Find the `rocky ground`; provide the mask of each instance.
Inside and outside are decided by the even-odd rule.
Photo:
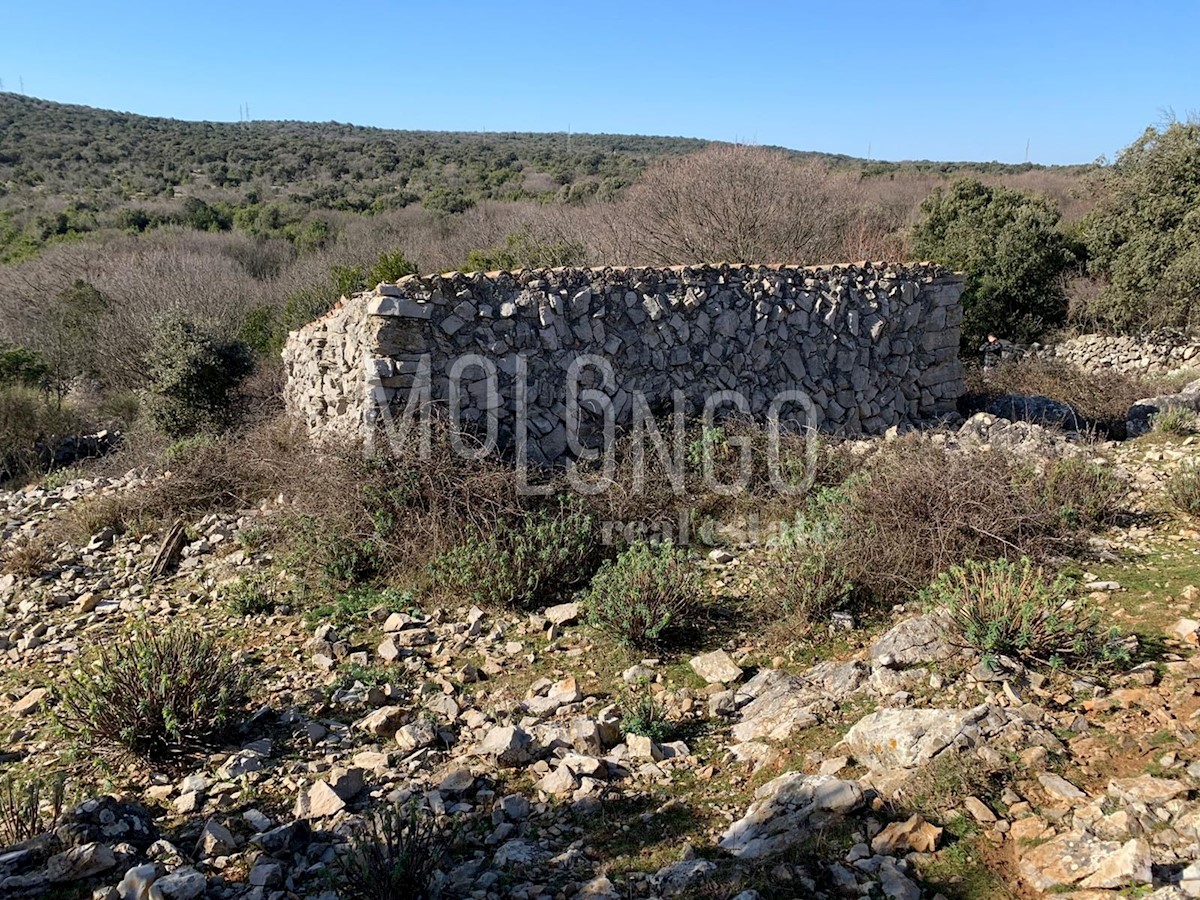
[[[985,660],[950,644],[939,615],[898,607],[884,620],[859,622],[838,616],[821,645],[788,657],[765,635],[716,630],[709,645],[679,658],[637,659],[579,621],[578,606],[568,602],[533,615],[472,607],[434,609],[398,596],[364,611],[337,606],[239,617],[229,610],[228,587],[273,571],[258,537],[280,503],[191,521],[179,569],[160,579],[148,575],[162,536],[94,532],[82,546],[65,546],[40,576],[0,578],[0,761],[8,774],[67,772],[71,805],[52,832],[0,853],[0,897],[278,898],[339,896],[338,861],[368,810],[413,797],[458,831],[441,882],[443,896],[485,898],[751,897],[964,897],[1200,897],[1200,532],[1161,504],[1162,479],[1197,456],[1196,440],[1153,435],[1123,444],[1090,444],[1032,425],[982,415],[930,438],[940,443],[1024,447],[1035,455],[1083,453],[1103,459],[1138,489],[1132,520],[1096,541],[1081,578],[1109,618],[1135,636],[1139,664],[1118,674],[1033,670],[1009,659]],[[254,707],[237,744],[173,770],[82,754],[54,725],[55,684],[85,650],[144,620],[157,627],[179,620],[229,641],[253,677]],[[82,479],[0,495],[5,545],[9,551],[88,500],[145,486],[135,471],[116,479]],[[709,554],[707,580],[717,596],[736,597],[753,570],[754,546],[728,546]],[[662,706],[674,732],[656,741],[623,728],[644,693]]]

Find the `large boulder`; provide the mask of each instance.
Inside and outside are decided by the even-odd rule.
[[[863,791],[857,783],[830,776],[811,776],[793,772],[777,777],[755,791],[755,799],[742,818],[732,824],[720,838],[719,846],[733,855],[745,859],[753,859],[780,853],[800,844],[859,808],[864,803]]]
[[[1043,892],[1063,889],[1075,885],[1087,888],[1108,889],[1146,884],[1151,881],[1151,861],[1149,847],[1143,839],[1132,839],[1124,843],[1099,839],[1087,831],[1077,830],[1058,835],[1039,845],[1021,851],[1018,867],[1021,877],[1030,887]]]
[[[949,626],[948,615],[940,612],[910,618],[900,622],[874,642],[871,648],[872,661],[888,668],[903,668],[946,660],[954,656],[957,651],[948,641]]]
[[[93,843],[103,843],[107,844],[128,843],[142,852],[158,839],[158,833],[149,811],[138,803],[122,802],[113,797],[103,797],[85,801],[63,815],[54,833],[64,846],[69,847]]]
[[[1087,426],[1085,420],[1071,405],[1040,395],[1004,394],[992,399],[986,407],[988,413],[1014,422],[1023,421],[1078,432]]]
[[[1126,414],[1126,436],[1132,438],[1147,433],[1152,429],[1154,416],[1160,412],[1175,408],[1183,408],[1195,412],[1200,411],[1200,378],[1189,383],[1178,393],[1140,399],[1132,404]]]
[[[934,759],[949,748],[964,748],[977,746],[982,739],[979,723],[988,715],[989,707],[984,705],[971,709],[920,709],[898,708],[883,709],[867,715],[851,728],[843,740],[843,744],[856,760],[873,773],[893,773],[898,769],[914,769]]]
[[[812,707],[821,702],[840,702],[854,693],[867,681],[869,671],[863,662],[853,661],[847,663],[823,662],[799,676],[790,676],[776,670],[765,670],[754,677],[736,696],[739,703],[751,698],[741,709],[740,721],[732,728],[732,735],[739,743],[763,739],[786,740],[793,731],[815,725],[818,719]]]

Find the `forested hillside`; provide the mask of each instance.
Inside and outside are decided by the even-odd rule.
[[[887,162],[680,138],[598,135],[436,133],[295,122],[198,123],[146,117],[0,94],[0,389],[9,412],[0,417],[6,467],[19,469],[11,453],[52,436],[102,424],[152,428],[156,396],[192,387],[156,383],[156,359],[195,355],[197,377],[224,361],[253,359],[263,398],[275,403],[280,348],[288,332],[326,311],[339,297],[412,272],[738,261],[804,264],[863,259],[931,258],[969,274],[964,348],[970,353],[990,330],[1023,342],[1072,324],[1128,330],[1191,323],[1194,291],[1190,186],[1195,183],[1197,127],[1181,123],[1148,132],[1112,165],[1049,167],[979,163]],[[226,422],[230,413],[208,409],[193,425],[206,428]],[[205,400],[246,407],[233,395]]]
[[[436,214],[460,214],[481,201],[580,202],[615,199],[653,161],[697,151],[711,142],[690,138],[617,135],[397,131],[335,123],[251,121],[238,123],[190,122],[55,103],[11,93],[0,93],[0,261],[22,259],[47,243],[109,228],[133,232],[171,223],[207,230],[239,229],[259,238],[281,236],[317,245],[327,236],[326,225],[306,225],[306,214],[312,210],[375,213],[417,205]],[[939,175],[967,171],[1012,175],[1041,168],[990,163],[882,163],[819,153],[788,151],[794,158],[868,176]]]

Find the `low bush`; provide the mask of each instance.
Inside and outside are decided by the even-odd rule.
[[[622,702],[620,708],[620,727],[622,735],[634,734],[647,737],[659,744],[670,739],[674,731],[674,724],[669,720],[667,709],[656,697],[649,683],[643,680]]]
[[[337,627],[354,626],[373,616],[383,618],[392,613],[412,611],[415,607],[412,595],[394,588],[376,589],[364,586],[345,591],[331,601],[318,604],[306,610],[305,619],[308,624],[313,625],[326,621]]]
[[[248,679],[243,669],[212,636],[178,625],[161,632],[143,625],[107,644],[100,646],[82,668],[68,677],[57,713],[60,724],[73,737],[100,750],[129,754],[152,763],[168,762],[219,743],[233,730],[245,703]]]
[[[1166,483],[1166,495],[1172,505],[1181,511],[1189,515],[1200,515],[1200,467],[1188,466],[1180,469],[1171,476]]]
[[[1040,470],[1015,455],[996,450],[946,451],[919,436],[882,447],[847,489],[845,503],[841,505],[842,529],[836,548],[837,557],[855,588],[878,600],[919,591],[943,571],[971,560],[1030,557],[1039,562],[1080,551],[1089,532],[1116,519],[1128,492],[1123,480],[1095,464],[1078,460],[1048,461]]]
[[[221,430],[231,421],[234,390],[253,369],[253,358],[245,344],[219,340],[199,330],[193,323],[177,319],[163,321],[157,328],[147,362],[148,387],[147,410],[156,427],[172,437],[186,437],[199,432]]]
[[[848,499],[847,488],[823,488],[810,497],[805,509],[767,545],[756,583],[755,599],[759,614],[774,629],[784,629],[790,634],[801,635],[809,632],[813,624],[848,603],[854,590],[845,566],[838,553],[843,534],[842,508]]]
[[[50,394],[36,388],[18,384],[0,385],[0,482],[26,477],[45,470],[52,459],[48,449],[60,438],[86,431],[85,419],[67,402],[58,403]]]
[[[954,632],[964,644],[987,654],[1016,656],[1049,665],[1110,663],[1117,655],[1117,633],[1101,628],[1099,612],[1082,600],[1073,598],[1073,582],[1063,577],[1053,578],[1026,558],[1015,562],[1002,559],[983,562],[969,561],[940,575],[922,595],[928,606],[948,609]]]
[[[532,608],[552,602],[564,592],[586,583],[601,562],[603,549],[598,537],[595,519],[572,501],[563,499],[546,508],[525,514],[513,522],[499,521],[491,535],[454,547],[431,563],[429,572],[436,589],[478,603]]]
[[[1127,410],[1137,399],[1173,392],[1179,388],[1169,379],[1146,379],[1118,372],[1094,372],[1059,360],[1030,358],[1004,363],[984,373],[978,368],[967,369],[968,407],[981,409],[992,398],[1006,394],[1029,396],[1044,396],[1069,405],[1077,411],[1086,425],[1114,438],[1124,438]]]
[[[220,590],[221,599],[231,614],[238,616],[252,616],[272,612],[277,604],[274,587],[270,577],[261,573],[251,575],[241,576],[222,586]]]
[[[1177,406],[1162,410],[1154,415],[1152,422],[1153,431],[1159,434],[1178,436],[1185,436],[1195,433],[1197,426],[1197,413],[1185,407]]]
[[[701,598],[702,583],[685,550],[667,543],[653,544],[637,540],[613,560],[605,562],[595,574],[584,597],[584,604],[589,622],[609,632],[622,643],[640,649],[650,648],[665,643],[694,627],[703,609]]]
[[[339,861],[341,874],[350,896],[374,900],[430,900],[439,894],[438,871],[448,857],[454,834],[453,830],[439,824],[432,813],[422,808],[416,800],[406,805],[386,805],[377,813],[368,817],[362,829],[351,838],[350,849]]]
[[[1031,500],[1034,510],[1046,510],[1054,517],[1043,527],[1049,537],[1059,536],[1073,544],[1085,533],[1111,523],[1116,519],[1128,493],[1127,485],[1108,468],[1080,457],[1069,457],[1048,463],[1041,472],[1025,471],[1018,479],[1018,487],[1028,489],[1031,485],[1034,490]],[[1030,523],[1036,527],[1041,523]]]
[[[56,555],[55,544],[44,535],[34,535],[20,534],[6,541],[0,548],[0,573],[32,578],[40,576],[54,560]]]
[[[64,539],[79,545],[87,544],[93,536],[104,531],[110,531],[116,534],[124,533],[140,523],[140,514],[136,498],[128,492],[100,494],[72,505],[61,518],[58,530]]]
[[[21,780],[9,775],[0,782],[0,850],[42,835],[53,828],[64,807],[65,789],[65,778],[60,776],[51,778],[33,777]]]
[[[356,663],[349,663],[339,668],[337,678],[331,687],[331,691],[352,689],[356,684],[366,687],[378,687],[386,685],[409,685],[413,679],[410,671],[395,666],[381,665],[364,666]]]

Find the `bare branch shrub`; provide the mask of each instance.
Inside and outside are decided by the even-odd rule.
[[[799,162],[782,151],[734,145],[715,145],[695,154],[663,162],[649,169],[629,191],[619,210],[630,222],[628,263],[693,264],[708,262],[787,263],[800,264],[834,261],[832,257],[844,247],[843,236],[855,202],[855,179],[851,175],[834,172],[819,164]]]
[[[53,828],[63,809],[65,793],[65,778],[60,776],[48,778],[32,777],[22,780],[10,775],[0,781],[0,848],[8,847],[38,837]]]
[[[1040,471],[1017,457],[1000,451],[948,452],[924,440],[901,440],[884,448],[871,459],[839,508],[834,510],[843,531],[837,554],[853,584],[879,599],[895,592],[915,592],[926,586],[940,573],[967,560],[1030,557],[1040,563],[1079,550],[1089,531],[1115,519],[1127,494],[1127,486],[1117,476],[1091,463],[1075,459],[1048,462]]]

